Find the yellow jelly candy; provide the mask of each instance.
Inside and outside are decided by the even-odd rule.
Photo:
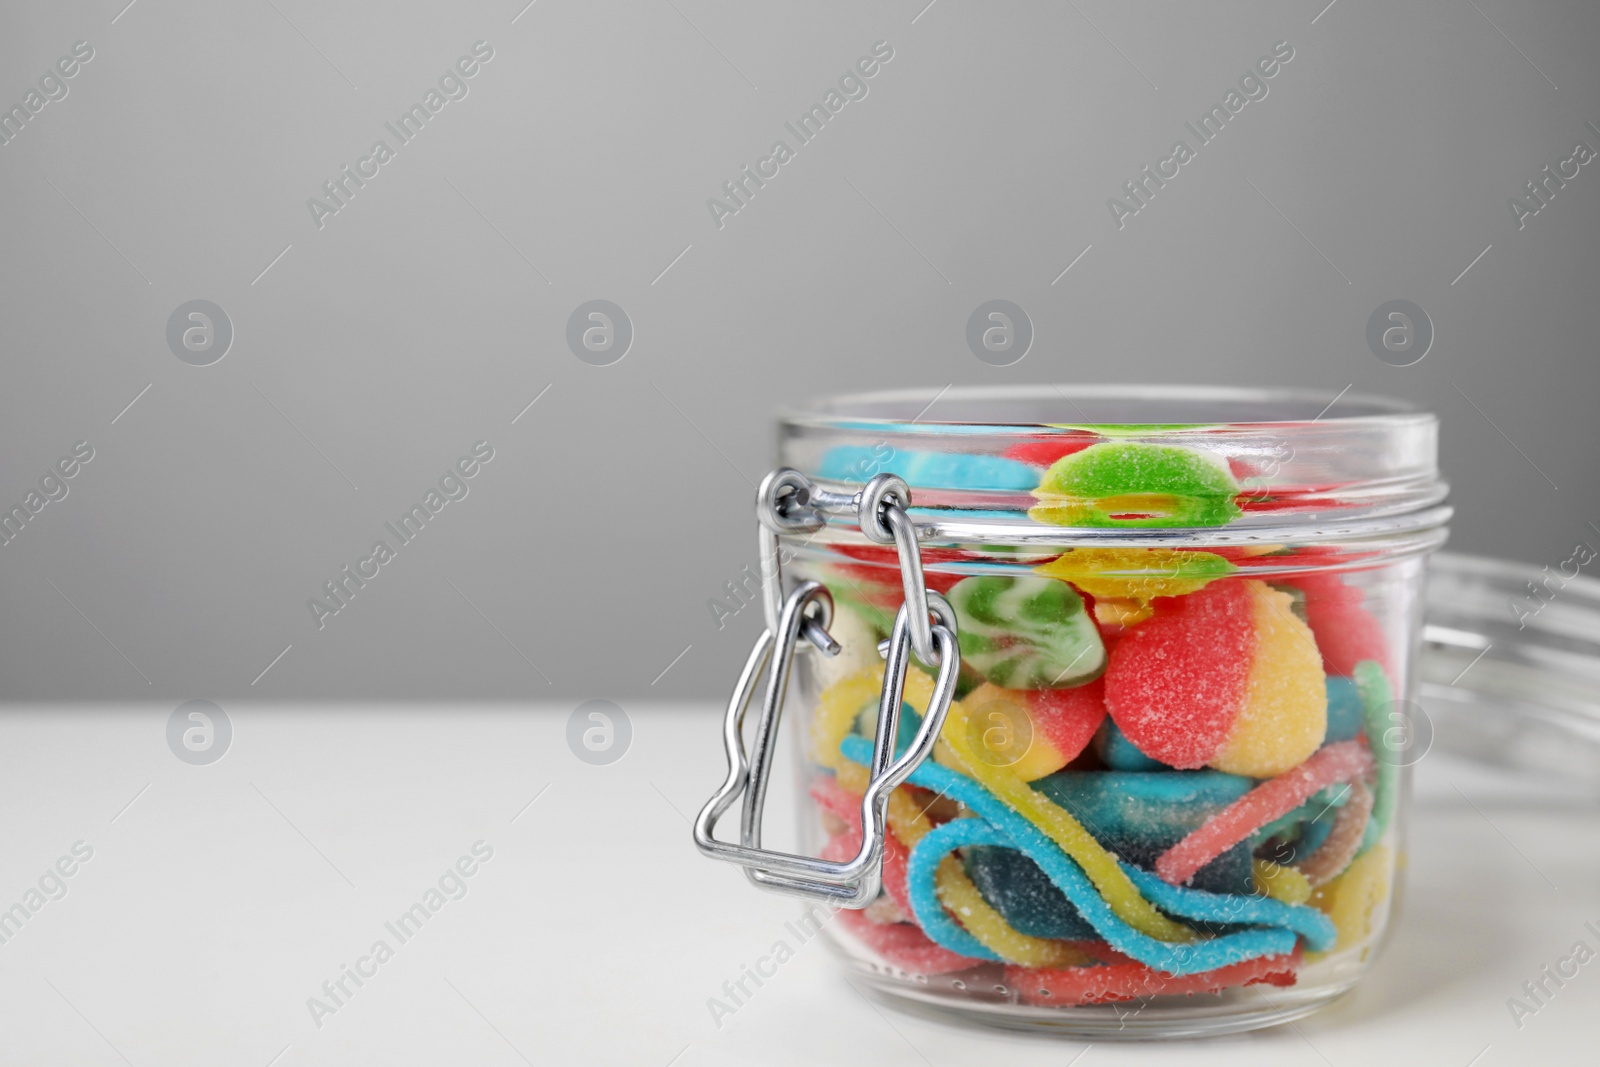
[[[1255,890],[1260,894],[1289,904],[1304,904],[1311,897],[1312,887],[1305,875],[1293,867],[1280,865],[1264,859],[1257,858],[1252,861]]]
[[[976,756],[988,765],[1007,767],[1025,782],[1059,771],[1069,759],[1053,744],[1041,725],[1035,722],[1024,693],[985,683],[966,696],[968,740]],[[938,761],[959,771],[963,766],[954,752],[946,746],[935,752]]]
[[[1213,553],[1152,548],[1090,547],[1069,550],[1056,559],[1034,568],[1036,573],[1064,580],[1084,592],[1096,597],[1127,599],[1146,603],[1157,597],[1185,595],[1198,590],[1213,580],[1231,573],[1234,568],[1229,561]]]
[[[1324,741],[1327,727],[1327,695],[1321,654],[1309,627],[1291,612],[1292,597],[1257,581],[1248,581],[1256,645],[1246,683],[1245,694],[1229,734],[1208,764],[1215,769],[1248,777],[1269,778],[1287,772],[1311,756]]]
[[[1379,846],[1360,856],[1339,876],[1313,892],[1309,903],[1329,916],[1338,931],[1334,951],[1347,950],[1364,941],[1372,934],[1377,910],[1386,898],[1393,871],[1390,850],[1384,846]],[[1307,953],[1308,962],[1323,955]]]
[[[846,676],[833,683],[820,696],[811,726],[812,751],[809,757],[819,765],[836,770],[847,764],[840,752],[840,743],[850,731],[863,706],[876,703],[882,686],[882,665]]]

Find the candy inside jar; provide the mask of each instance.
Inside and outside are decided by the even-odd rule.
[[[1370,964],[1393,913],[1402,854],[1412,659],[1418,637],[1423,557],[1443,540],[1444,488],[1434,469],[1434,420],[1382,401],[1350,399],[1319,416],[1328,399],[1283,392],[977,390],[940,400],[939,420],[918,417],[917,397],[888,395],[834,400],[784,423],[783,458],[815,482],[815,499],[845,500],[888,471],[906,480],[918,568],[909,566],[905,540],[886,545],[837,519],[785,533],[780,554],[794,580],[820,582],[831,596],[834,657],[810,649],[797,658],[793,718],[803,754],[804,840],[814,856],[846,866],[882,835],[879,890],[829,923],[830,939],[876,991],[990,1022],[1104,1036],[1169,1036],[1241,1030],[1296,1018],[1347,990]],[[898,617],[917,588],[951,614],[959,662],[952,693],[935,693],[939,663],[909,655],[893,743],[878,737]],[[874,771],[915,742],[930,707],[943,716],[926,757],[887,795],[881,827],[873,817]]]

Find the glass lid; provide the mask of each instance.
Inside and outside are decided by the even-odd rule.
[[[1568,558],[1544,567],[1452,553],[1437,553],[1430,561],[1420,672],[1420,701],[1433,725],[1435,743],[1442,749],[1489,764],[1566,779],[1600,794],[1600,580],[1582,573],[1596,562],[1596,550],[1579,544]]]

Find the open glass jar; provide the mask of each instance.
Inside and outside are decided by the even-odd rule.
[[[1393,913],[1402,850],[1426,555],[1442,543],[1449,514],[1436,465],[1436,419],[1389,400],[1280,391],[1031,387],[865,395],[828,400],[783,419],[780,470],[762,488],[769,554],[768,624],[729,710],[730,777],[695,827],[703,851],[744,864],[753,882],[842,904],[828,935],[860,979],[883,994],[994,1023],[1103,1037],[1174,1036],[1236,1031],[1295,1019],[1348,990],[1370,963]],[[773,738],[787,696],[802,752],[803,848],[820,861],[761,850],[759,823]],[[748,765],[739,728],[757,677],[770,662],[767,696]],[[714,842],[714,817],[744,793],[741,845]]]

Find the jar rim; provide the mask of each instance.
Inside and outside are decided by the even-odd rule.
[[[1210,385],[1107,383],[1070,385],[1037,383],[947,386],[943,389],[909,388],[828,394],[779,411],[779,419],[787,425],[826,429],[909,431],[971,427],[973,432],[1024,432],[1034,435],[1078,432],[1082,427],[1161,426],[1161,433],[1179,433],[1225,425],[1259,428],[1320,424],[1354,428],[1365,423],[1378,426],[1433,423],[1437,418],[1406,400],[1372,394],[1290,387],[1247,387]],[[1005,419],[982,413],[1006,407],[1042,404],[1072,407],[1082,422],[1017,417]],[[1097,413],[1120,405],[1148,405],[1152,415],[1142,418],[1101,418]],[[1194,413],[1188,418],[1168,417],[1186,409]],[[1252,408],[1259,417],[1238,417]],[[962,416],[962,405],[979,417]]]
[[[780,460],[832,492],[853,493],[877,474],[893,473],[907,482],[919,535],[927,540],[1003,544],[1147,545],[1252,542],[1408,537],[1443,525],[1450,515],[1437,463],[1438,419],[1402,400],[1308,389],[1158,385],[981,385],[838,395],[779,416]],[[1072,481],[1072,469],[1123,470],[1136,481],[1151,462],[1177,471],[1174,489],[1077,495],[1071,486],[1108,484]],[[1082,463],[1076,455],[1101,446],[1094,459]]]

